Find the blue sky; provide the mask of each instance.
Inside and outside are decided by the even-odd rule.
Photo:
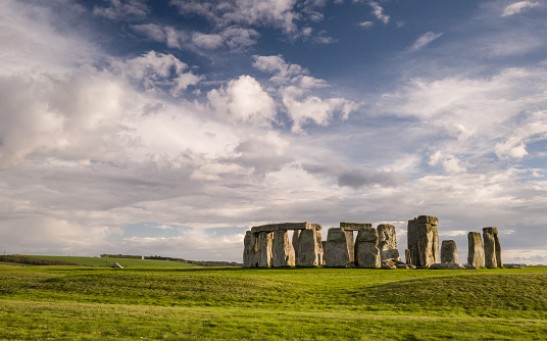
[[[486,226],[499,226],[505,262],[547,263],[547,4],[543,1],[367,1],[287,0],[177,1],[97,0],[11,1],[0,1],[0,247],[7,253],[94,255],[105,253],[155,254],[192,259],[241,260],[244,232],[253,225],[285,221],[309,221],[321,223],[325,230],[343,221],[396,224],[400,253],[406,246],[406,221],[422,213],[440,217],[440,239],[456,239],[462,263],[467,257],[467,231],[477,231]]]

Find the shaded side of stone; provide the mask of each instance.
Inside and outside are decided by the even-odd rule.
[[[350,248],[353,249],[353,235],[351,231],[346,231],[342,228],[329,228],[327,236],[327,240],[325,246],[325,267],[338,267],[343,268],[351,266],[353,262],[353,256],[350,252]]]
[[[313,230],[302,230],[298,239],[298,245],[297,250],[298,257],[296,263],[297,266],[302,267],[312,267],[319,266],[318,247],[317,243],[316,230],[312,229]]]
[[[457,246],[455,241],[453,240],[445,240],[442,242],[441,249],[441,263],[443,266],[447,266],[453,264],[457,264],[458,262]]]
[[[369,227],[362,230],[358,231],[357,237],[355,243],[355,263],[357,267],[368,268],[381,268],[381,261],[380,250],[377,245],[378,245],[378,231],[371,227]]]
[[[254,268],[258,267],[258,241],[257,234],[252,233],[251,231],[247,231],[245,237],[244,242],[243,265],[246,268]]]
[[[485,258],[483,242],[481,236],[480,232],[468,232],[468,254],[467,263],[475,268],[481,268],[485,266]]]
[[[298,246],[299,238],[301,231],[302,230],[294,230],[292,238],[292,243],[295,254],[295,263],[298,258]]]
[[[413,263],[412,264],[418,267],[427,268],[438,261],[439,244],[437,223],[438,223],[437,217],[429,216],[420,216],[416,218],[408,221],[408,249],[410,253],[410,258]]]
[[[263,268],[268,268],[272,266],[273,250],[273,233],[269,232],[260,232],[258,235],[258,267]]]
[[[289,240],[288,233],[286,230],[279,230],[274,232],[273,243],[273,258],[272,267],[291,267],[295,266],[295,257],[294,250]]]
[[[485,266],[488,268],[497,268],[496,249],[495,245],[496,247],[495,239],[494,235],[485,230],[483,230],[484,249],[485,259]]]

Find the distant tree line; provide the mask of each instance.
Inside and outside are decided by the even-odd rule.
[[[159,260],[165,260],[183,262],[200,266],[239,266],[243,265],[241,263],[224,261],[206,261],[198,260],[200,261],[181,259],[183,258],[166,257],[154,255],[155,256],[145,256],[144,259]]]
[[[143,257],[139,255],[133,255],[115,254],[102,254],[101,253],[100,258],[120,258],[139,259],[143,259]]]
[[[0,262],[4,262],[24,264],[31,265],[74,265],[74,263],[61,261],[57,260],[50,260],[33,258],[33,257],[25,255],[19,255],[0,255]]]

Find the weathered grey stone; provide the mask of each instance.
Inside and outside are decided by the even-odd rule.
[[[458,262],[458,258],[456,242],[453,240],[445,240],[442,242],[441,251],[441,264],[443,264],[443,266],[447,266],[450,264],[457,264]]]
[[[293,232],[292,243],[295,254],[295,263],[298,258],[298,242],[301,231],[302,230],[294,230]]]
[[[113,264],[112,262],[112,267],[116,269],[124,269],[124,268],[120,263],[116,262],[114,262]]]
[[[269,232],[260,232],[258,235],[258,267],[263,268],[268,268],[272,266],[273,250],[273,233]]]
[[[429,267],[427,268],[435,270],[443,269],[443,267],[441,263],[436,263],[429,265]]]
[[[396,233],[395,226],[390,224],[381,224],[377,227],[379,239],[378,246],[380,250],[382,263],[383,262],[390,259],[397,261],[401,260],[397,246]]]
[[[408,221],[408,248],[410,252],[410,259],[412,263],[418,267],[427,268],[438,261],[439,244],[437,223],[438,219],[432,216],[418,216],[420,217]]]
[[[252,227],[250,231],[254,233],[267,232],[274,232],[278,230],[314,230],[321,229],[321,225],[307,222],[299,222],[295,223],[289,222],[288,223],[270,224]]]
[[[295,256],[293,247],[289,241],[288,232],[285,230],[278,230],[274,232],[273,247],[273,258],[272,267],[291,267],[295,266]]]
[[[481,236],[479,232],[468,232],[468,254],[467,263],[475,268],[480,268],[485,266],[485,258],[483,242]]]
[[[497,267],[499,268],[503,267],[502,263],[501,250],[501,246],[499,240],[497,227],[485,227],[487,228],[483,228],[483,232],[487,231],[485,232],[492,234],[494,238],[495,244],[496,264]]]
[[[325,266],[328,267],[343,267],[341,268],[350,267],[353,263],[353,233],[342,228],[330,228],[328,231],[327,240],[325,246]]]
[[[464,265],[459,263],[444,263],[446,264],[442,264],[443,269],[454,270],[462,270],[466,269]]]
[[[409,269],[409,266],[407,264],[403,264],[400,263],[396,264],[396,267],[399,269]]]
[[[381,260],[380,251],[377,246],[378,238],[378,234],[377,230],[371,227],[367,227],[359,231],[355,242],[355,260],[356,266],[364,268],[381,268]]]
[[[313,267],[320,266],[319,251],[320,253],[318,242],[317,244],[316,229],[310,230],[302,230],[298,239],[298,257],[296,261],[296,265],[302,267]]]
[[[346,222],[340,222],[340,228],[342,228],[347,231],[357,231],[362,230],[366,228],[372,227],[372,224],[368,223],[364,223]]]
[[[251,231],[247,231],[245,236],[244,243],[243,266],[246,268],[254,268],[258,266],[258,241],[257,234],[252,233]]]
[[[485,260],[485,266],[488,268],[497,268],[496,248],[496,244],[494,235],[486,228],[483,231],[484,246]]]
[[[405,249],[405,262],[408,266],[409,265],[414,263],[411,257],[411,254],[409,249]]]
[[[317,249],[318,266],[322,266],[325,265],[324,252],[324,248],[323,244],[321,231],[319,229],[315,230],[315,235],[316,239]]]
[[[388,259],[384,261],[381,261],[381,268],[386,269],[396,269],[397,267],[397,262],[392,259]]]

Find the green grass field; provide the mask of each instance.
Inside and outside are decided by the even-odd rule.
[[[282,340],[286,339],[319,340],[351,339],[356,340],[545,340],[547,333],[547,267],[469,271],[425,270],[308,269],[252,270],[233,268],[184,268],[164,265],[143,267],[135,266],[120,270],[97,266],[25,266],[0,263],[0,338],[7,340],[176,340],[184,339],[227,340],[251,339],[262,340]]]

